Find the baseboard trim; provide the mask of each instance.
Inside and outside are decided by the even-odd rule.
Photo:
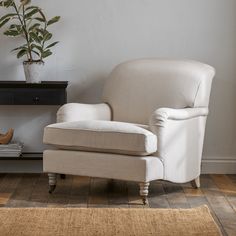
[[[42,173],[43,169],[42,160],[11,160],[1,160],[0,163],[0,173]],[[202,159],[202,164],[201,173],[204,174],[236,174],[236,159],[204,159],[203,161]]]
[[[201,173],[206,174],[236,174],[236,159],[204,159],[203,158],[202,163]]]
[[[43,164],[42,160],[1,160],[0,163],[0,173],[42,173],[43,171]]]

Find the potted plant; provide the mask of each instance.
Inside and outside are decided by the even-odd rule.
[[[8,26],[4,32],[4,35],[11,37],[16,37],[23,36],[25,43],[12,50],[17,53],[17,58],[25,57],[26,59],[23,63],[26,78],[26,82],[33,83],[40,83],[40,72],[44,64],[44,59],[52,54],[51,48],[59,42],[50,42],[53,34],[48,31],[48,27],[55,23],[59,21],[60,17],[56,16],[49,20],[47,20],[46,16],[39,7],[30,5],[30,0],[19,0],[18,5],[15,0],[0,0],[0,7],[8,8],[10,12],[0,18],[0,28],[4,26]]]

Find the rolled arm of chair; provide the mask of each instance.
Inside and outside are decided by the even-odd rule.
[[[89,104],[73,103],[70,103],[66,104],[61,107],[60,108],[57,113],[57,122],[69,122],[73,121],[90,120],[111,120],[112,115],[111,108],[106,103],[96,104]]]
[[[187,182],[192,180],[199,176],[201,168],[200,167],[202,156],[202,151],[204,138],[206,117],[208,113],[208,108],[203,107],[201,108],[191,108],[179,109],[161,108],[156,110],[152,115],[150,119],[150,130],[157,135],[157,155],[162,160],[165,170],[163,179],[174,182],[181,183]]]
[[[208,108],[206,107],[199,107],[197,108],[188,108],[180,109],[164,108],[160,108],[155,111],[151,116],[150,121],[150,126],[155,126],[164,127],[166,123],[167,120],[186,120],[201,116],[207,116],[208,114]]]

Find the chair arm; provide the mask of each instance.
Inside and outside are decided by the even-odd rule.
[[[188,108],[180,109],[164,108],[160,108],[153,112],[153,113],[150,118],[150,125],[151,127],[154,126],[164,127],[166,123],[167,120],[186,120],[201,116],[207,116],[208,114],[208,108],[206,107],[201,107],[197,108]]]
[[[66,104],[61,107],[60,108],[57,113],[57,122],[69,122],[73,121],[90,120],[111,120],[112,113],[110,108],[106,103],[96,104],[87,104],[73,103],[70,103]]]
[[[164,167],[164,180],[179,183],[184,183],[194,179],[200,175],[202,154],[206,120],[209,108],[204,107],[200,108],[191,108],[179,109],[161,108],[156,110],[152,115],[150,119],[150,130],[157,135],[157,155],[162,160]]]

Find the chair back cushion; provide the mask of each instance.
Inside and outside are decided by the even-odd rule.
[[[174,60],[152,59],[145,59],[126,62],[119,65],[113,70],[105,85],[103,96],[103,101],[107,103],[111,106],[113,113],[113,120],[118,121],[123,121],[143,124],[147,124],[150,116],[152,112],[159,108],[166,107],[179,109],[189,107],[206,107],[208,106],[211,87],[211,83],[215,73],[215,69],[210,66],[199,62],[186,60]]]

